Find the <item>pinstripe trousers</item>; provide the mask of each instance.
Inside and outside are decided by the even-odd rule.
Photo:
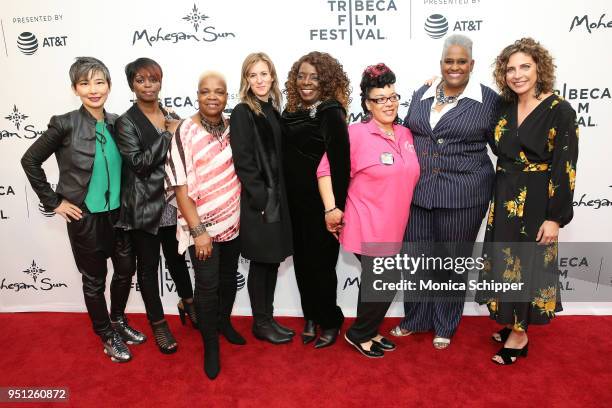
[[[454,242],[471,243],[475,241],[489,203],[469,208],[450,209],[442,208],[427,209],[413,204],[411,208],[410,218],[405,237],[409,247],[411,242],[449,243]],[[405,317],[400,324],[401,329],[416,332],[425,332],[433,329],[437,336],[451,338],[455,332],[461,318],[464,306],[464,300],[445,300],[441,301],[431,300],[436,294],[423,294],[430,298],[426,301],[404,302]],[[471,250],[469,253],[461,254],[454,253],[454,256],[471,256]]]

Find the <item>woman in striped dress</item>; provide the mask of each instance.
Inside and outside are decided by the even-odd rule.
[[[174,187],[179,211],[178,217],[177,234],[179,242],[179,252],[189,251],[195,274],[195,292],[194,299],[198,324],[204,344],[204,371],[210,379],[216,378],[220,370],[219,332],[234,344],[245,344],[245,340],[231,325],[230,316],[235,298],[237,283],[237,270],[240,247],[238,239],[240,212],[240,183],[235,173],[230,144],[229,122],[222,115],[227,99],[227,88],[225,78],[219,73],[207,72],[200,77],[198,88],[198,112],[180,123],[171,144],[166,169],[169,184]]]

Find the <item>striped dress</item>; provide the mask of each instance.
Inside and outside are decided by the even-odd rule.
[[[216,138],[202,127],[199,123],[194,122],[191,118],[187,118],[180,127],[178,136],[173,137],[166,162],[166,183],[168,187],[187,185],[188,196],[194,201],[201,222],[206,225],[206,229],[214,242],[224,242],[237,238],[239,231],[240,209],[240,196],[241,186],[234,169],[230,144],[230,130],[228,126],[220,139]],[[179,210],[177,228],[178,252],[183,253],[190,246],[195,244],[189,233],[189,226]],[[176,205],[175,198],[172,203]]]

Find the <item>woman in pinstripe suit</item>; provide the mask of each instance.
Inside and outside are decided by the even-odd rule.
[[[411,129],[421,168],[421,177],[416,187],[411,207],[411,217],[406,233],[406,241],[436,248],[436,253],[429,255],[448,256],[469,256],[488,206],[494,178],[494,171],[487,152],[487,133],[493,129],[494,115],[499,98],[493,90],[469,78],[474,65],[472,57],[472,41],[464,35],[452,35],[445,40],[440,65],[442,77],[429,86],[423,86],[414,93],[404,125]],[[418,298],[406,299],[404,320],[390,332],[397,337],[419,332],[435,330],[434,347],[440,349],[447,348],[460,320],[464,305],[464,290],[447,293],[420,291]],[[461,275],[452,271],[430,271],[419,271],[413,276],[421,280],[426,276],[433,276],[435,280],[444,281],[461,279]],[[456,243],[450,251],[440,252],[443,243]]]

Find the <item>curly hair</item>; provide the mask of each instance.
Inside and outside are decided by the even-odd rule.
[[[360,84],[361,94],[361,104],[363,111],[366,116],[369,112],[366,105],[366,100],[368,99],[368,95],[371,89],[376,88],[383,88],[396,82],[396,76],[390,68],[383,63],[378,63],[378,64],[369,66],[364,70]]]
[[[537,74],[537,80],[535,92],[535,96],[538,97],[543,93],[548,93],[553,91],[555,79],[555,67],[552,56],[540,43],[531,38],[527,37],[516,41],[503,49],[496,59],[493,75],[494,79],[503,99],[507,101],[515,101],[517,97],[516,93],[509,88],[506,81],[506,70],[509,59],[514,53],[521,52],[530,56],[536,64]]]
[[[297,61],[293,65],[288,74],[287,80],[285,83],[285,92],[287,96],[287,101],[286,110],[290,112],[296,111],[301,100],[297,87],[297,77],[300,66],[305,62],[315,67],[319,78],[319,84],[320,100],[323,101],[331,99],[336,99],[347,111],[350,100],[350,95],[351,91],[349,79],[340,62],[329,54],[324,52],[313,51],[303,56]]]

